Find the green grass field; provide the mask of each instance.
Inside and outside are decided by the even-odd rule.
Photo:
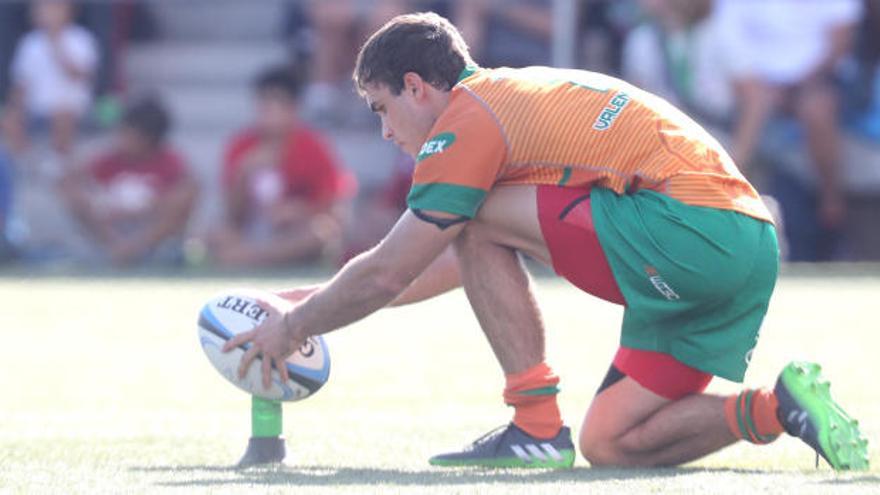
[[[0,333],[0,493],[279,492],[312,493],[583,493],[661,492],[680,493],[880,493],[880,388],[878,381],[880,269],[870,273],[789,275],[781,279],[747,378],[749,385],[772,384],[779,369],[791,358],[804,358],[822,361],[834,395],[859,419],[870,440],[871,472],[835,475],[825,464],[816,471],[812,451],[788,436],[764,448],[741,443],[683,468],[651,470],[593,470],[580,458],[571,472],[443,470],[427,466],[429,455],[461,446],[487,430],[509,420],[510,411],[501,404],[502,376],[460,291],[417,306],[384,311],[327,338],[334,362],[329,384],[312,399],[285,405],[285,435],[288,440],[289,466],[241,471],[228,468],[240,457],[249,435],[249,398],[220,378],[203,355],[196,340],[195,319],[201,303],[216,292],[234,286],[278,287],[303,283],[303,279],[70,278],[0,279]],[[562,283],[540,279],[538,295],[548,328],[548,356],[563,380],[560,398],[564,418],[576,429],[616,347],[620,309],[580,293]],[[718,380],[709,389],[720,392],[735,391],[736,385]]]

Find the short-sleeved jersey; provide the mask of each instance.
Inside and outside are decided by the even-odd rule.
[[[666,101],[618,79],[606,75],[584,71],[537,67],[518,69],[466,69],[451,91],[449,105],[436,121],[418,156],[408,203],[411,209],[441,211],[473,219],[490,189],[497,185],[530,184],[554,184],[571,187],[601,186],[622,194],[646,189],[656,191],[690,205],[732,210],[769,222],[771,216],[754,188],[748,183],[719,143],[694,121]]]

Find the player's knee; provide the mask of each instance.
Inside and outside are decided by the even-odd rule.
[[[625,438],[619,438],[599,437],[582,434],[579,439],[579,446],[582,456],[594,467],[653,467],[649,457],[644,456],[639,446],[629,445]]]
[[[582,433],[579,438],[579,448],[582,456],[594,467],[603,467],[622,466],[626,464],[615,442],[611,439],[598,437],[588,434]]]

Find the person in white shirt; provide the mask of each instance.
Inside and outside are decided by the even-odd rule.
[[[738,97],[738,120],[734,134],[732,154],[742,168],[747,167],[766,122],[781,108],[791,112],[804,126],[808,150],[816,167],[818,208],[817,219],[831,233],[841,226],[846,214],[845,200],[840,181],[840,154],[841,140],[837,122],[838,96],[831,82],[835,66],[850,50],[855,28],[863,11],[859,0],[716,0],[728,59],[734,62],[734,84]]]
[[[38,0],[33,3],[32,14],[35,28],[21,39],[16,49],[11,68],[13,87],[8,107],[4,113],[4,128],[10,148],[15,152],[24,151],[29,145],[29,131],[45,127],[49,128],[52,148],[61,155],[66,155],[72,150],[81,120],[91,105],[93,76],[99,60],[98,50],[95,39],[88,31],[72,23],[73,4],[66,0]]]

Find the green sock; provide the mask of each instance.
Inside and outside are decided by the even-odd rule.
[[[252,405],[251,409],[252,423],[252,437],[280,437],[282,430],[282,406],[280,401],[274,401],[252,396]]]

